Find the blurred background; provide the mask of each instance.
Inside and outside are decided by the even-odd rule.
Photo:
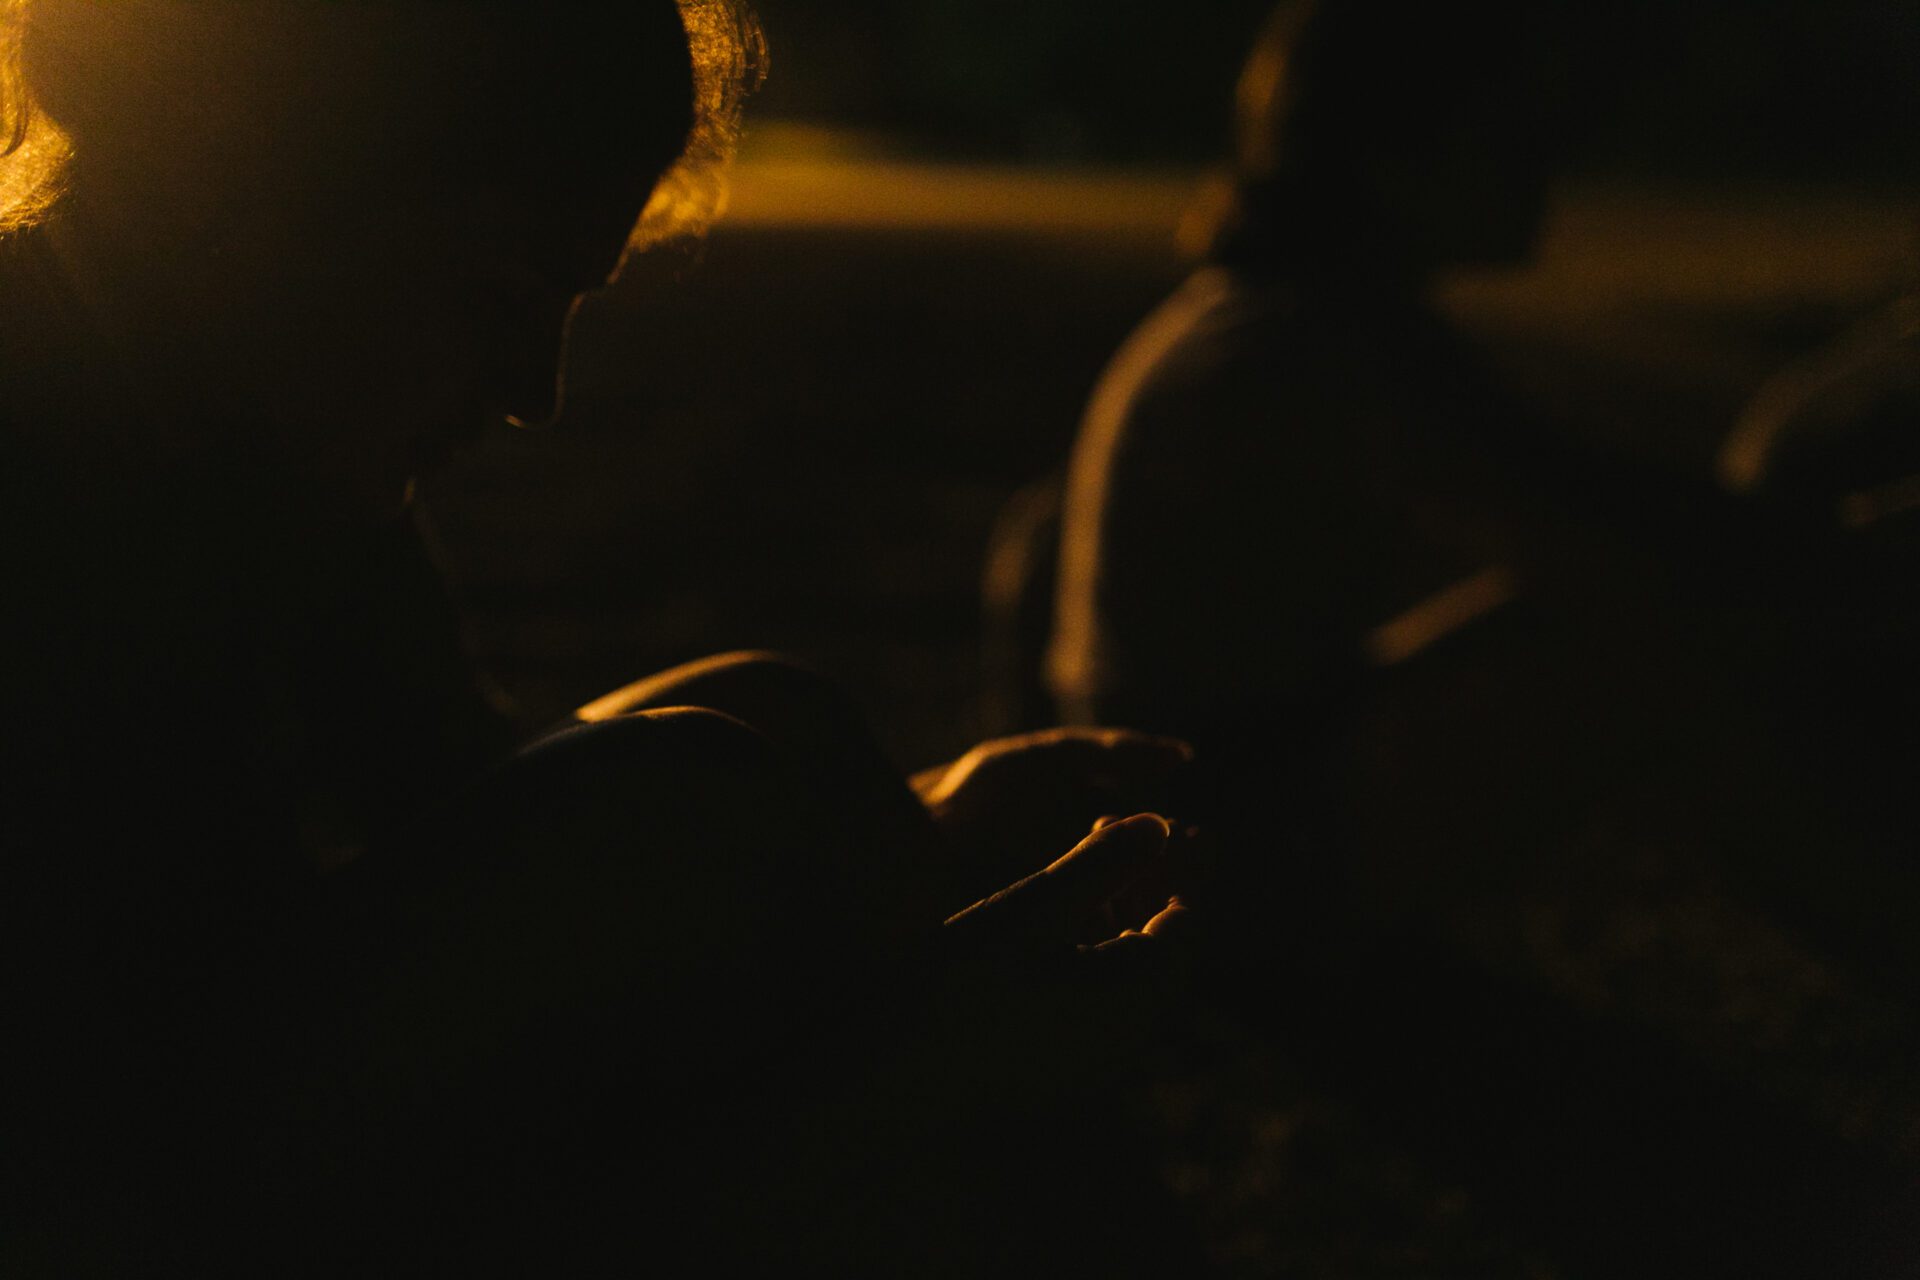
[[[772,49],[769,81],[750,109],[729,211],[701,245],[644,260],[579,325],[566,426],[547,437],[500,437],[427,497],[482,658],[537,721],[636,673],[725,647],[783,647],[816,661],[860,693],[905,764],[953,754],[985,729],[978,710],[978,583],[991,520],[1010,494],[1063,459],[1091,385],[1119,340],[1184,274],[1176,233],[1203,176],[1228,155],[1234,79],[1269,6],[1259,0],[1021,0],[767,0],[758,7]],[[1920,25],[1902,0],[1692,0],[1624,7],[1593,54],[1613,94],[1580,167],[1560,188],[1536,266],[1450,282],[1446,305],[1559,421],[1662,466],[1701,468],[1761,377],[1911,282],[1920,231]]]
[[[771,78],[752,104],[727,214],[700,245],[649,256],[581,318],[565,423],[549,434],[499,434],[423,495],[476,655],[533,724],[650,670],[726,648],[775,647],[808,659],[853,690],[902,767],[922,767],[1009,728],[982,676],[981,580],[993,524],[1014,493],[1062,464],[1093,382],[1120,340],[1185,274],[1180,228],[1205,177],[1229,155],[1234,78],[1269,6],[1258,0],[762,0]],[[1920,260],[1920,24],[1910,0],[1644,0],[1611,7],[1589,59],[1608,97],[1581,163],[1557,188],[1539,258],[1525,269],[1447,279],[1441,303],[1544,422],[1648,467],[1704,476],[1736,415],[1770,373],[1914,286]],[[1225,1027],[1231,1050],[1191,1057],[1152,1102],[1169,1183],[1204,1226],[1211,1254],[1228,1274],[1580,1274],[1593,1225],[1556,1236],[1528,1218],[1524,1189],[1488,1208],[1474,1180],[1424,1158],[1350,1094],[1310,1087],[1285,1053]],[[1786,944],[1703,906],[1692,916],[1742,975],[1763,970]],[[1879,1005],[1844,1015],[1871,1024]]]

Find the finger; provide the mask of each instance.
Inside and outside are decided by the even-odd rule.
[[[1176,897],[1141,928],[1127,930],[1096,945],[1076,948],[1082,957],[1103,979],[1129,985],[1177,982],[1190,972],[1192,912]]]
[[[1176,897],[1169,900],[1165,907],[1139,929],[1129,928],[1103,942],[1090,946],[1082,946],[1079,950],[1100,952],[1155,942],[1161,945],[1178,945],[1190,936],[1192,911]]]
[[[1176,771],[1193,760],[1193,748],[1182,740],[1117,729],[1085,730],[1053,730],[1044,736],[1036,735],[1017,754],[1044,760],[1046,767],[1069,776],[1101,776],[1122,784],[1131,781],[1151,781]]]
[[[1142,931],[1129,929],[1096,945],[1077,947],[1079,956],[1101,980],[1132,988],[1153,985],[1171,976],[1176,968],[1167,943]]]
[[[1025,772],[1045,773],[1068,780],[1092,777],[1108,778],[1121,785],[1131,780],[1155,780],[1176,771],[1191,761],[1194,750],[1183,741],[1124,730],[1056,729],[988,744],[973,763],[975,770],[1018,768]]]
[[[1109,825],[1083,839],[1072,851],[1042,870],[951,917],[949,925],[1024,935],[1043,942],[1068,942],[1076,920],[1113,898],[1164,850],[1172,828],[1158,815],[1140,814]]]
[[[936,808],[950,803],[979,776],[1009,772],[1040,789],[1093,784],[1109,789],[1143,787],[1171,775],[1193,759],[1193,749],[1182,740],[1119,729],[1059,728],[981,743],[952,764],[916,774],[910,785],[923,802]]]
[[[958,762],[948,762],[925,769],[910,775],[907,779],[908,788],[925,803],[933,802],[950,791],[946,784],[949,776],[955,769]]]
[[[1129,728],[1064,726],[1042,731],[1031,736],[1036,743],[1057,745],[1074,744],[1091,745],[1107,751],[1153,756],[1179,763],[1190,761],[1194,750],[1185,740],[1169,735],[1154,734]]]
[[[1111,727],[1058,726],[981,743],[981,749],[998,753],[1064,749],[1090,745],[1101,749],[1155,751],[1171,758],[1182,760],[1191,758],[1192,748],[1183,740],[1167,735],[1158,735],[1127,728]]]
[[[1100,827],[1041,873],[1044,884],[1064,901],[1087,908],[1113,899],[1165,848],[1172,835],[1172,825],[1158,814],[1137,814]]]
[[[1192,927],[1192,912],[1179,897],[1169,898],[1166,906],[1146,923],[1141,930],[1144,935],[1169,941],[1178,941],[1188,936]]]

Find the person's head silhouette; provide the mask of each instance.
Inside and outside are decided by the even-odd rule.
[[[1368,0],[1291,0],[1273,13],[1246,66],[1239,85],[1236,139],[1236,197],[1214,243],[1225,259],[1318,258],[1348,272],[1361,256],[1400,270],[1519,260],[1529,251],[1540,216],[1546,182],[1566,147],[1564,111],[1552,100],[1557,49],[1544,10],[1515,1],[1472,5],[1387,5]]]
[[[0,9],[4,77],[0,222],[39,223],[31,232],[141,413],[192,427],[196,445],[243,451],[352,512],[391,510],[416,473],[487,418],[542,422],[555,412],[563,332],[577,296],[606,283],[663,175],[728,113],[746,43],[728,0],[635,0],[613,5],[495,0],[141,0],[13,0]]]

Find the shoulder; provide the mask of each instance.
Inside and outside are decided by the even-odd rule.
[[[1086,426],[1089,431],[1132,417],[1144,404],[1212,384],[1252,364],[1271,369],[1276,349],[1283,350],[1304,330],[1297,303],[1284,289],[1258,285],[1223,267],[1209,267],[1195,273],[1134,329],[1105,369],[1088,408]]]
[[[1072,457],[1068,505],[1107,510],[1116,496],[1154,491],[1157,503],[1183,498],[1210,506],[1211,495],[1322,484],[1353,469],[1350,454],[1364,442],[1355,428],[1378,409],[1335,322],[1318,318],[1322,310],[1283,282],[1258,282],[1218,267],[1197,273],[1137,328],[1110,364],[1089,402]]]
[[[1153,454],[1160,443],[1184,455],[1200,448],[1291,450],[1298,434],[1352,415],[1365,401],[1365,390],[1352,375],[1352,352],[1336,318],[1284,282],[1256,280],[1216,266],[1196,273],[1136,328],[1106,368],[1088,404],[1077,446],[1087,463],[1117,454]]]

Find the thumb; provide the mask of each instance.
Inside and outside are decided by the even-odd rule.
[[[1076,919],[1107,902],[1127,886],[1166,846],[1171,834],[1170,823],[1156,814],[1140,814],[1099,828],[1053,864],[953,916],[947,926],[1002,936],[1025,936],[1041,942],[1070,942]]]

